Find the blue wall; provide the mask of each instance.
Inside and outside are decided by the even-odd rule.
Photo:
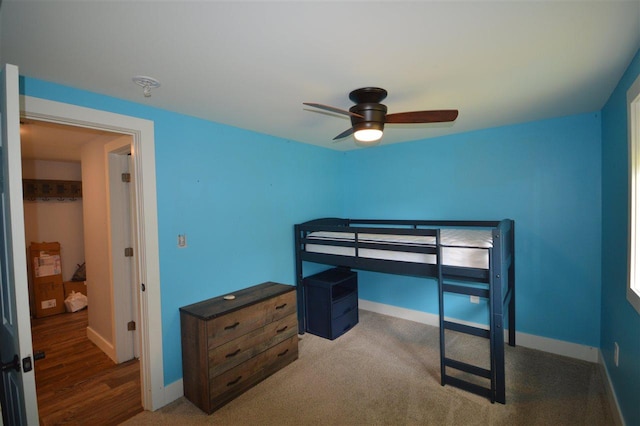
[[[628,203],[628,126],[626,92],[640,74],[640,54],[638,52],[602,111],[602,168],[603,220],[602,293],[601,350],[622,411],[628,425],[640,425],[640,316],[626,299],[627,275]],[[613,360],[614,341],[620,346],[619,366],[615,367]]]
[[[593,113],[413,142],[348,152],[347,157],[347,216],[357,218],[452,219],[489,220],[514,219],[516,224],[517,331],[593,346],[599,346],[601,210],[600,181],[600,115]],[[368,300],[437,313],[436,285],[427,285],[419,279],[368,273],[360,276],[360,296]],[[484,321],[489,315],[477,305],[471,305],[468,298],[458,297],[446,302],[447,314],[473,321]]]
[[[323,216],[342,216],[341,192],[343,185],[341,163],[342,153],[276,138],[195,118],[24,77],[21,82],[22,92],[27,95],[153,120],[155,124],[156,169],[158,210],[164,368],[165,384],[171,384],[182,377],[180,341],[179,307],[241,288],[267,281],[295,284],[294,261],[293,224]],[[177,249],[177,234],[187,234],[188,248]]]

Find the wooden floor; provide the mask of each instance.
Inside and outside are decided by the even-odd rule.
[[[45,358],[35,362],[35,377],[40,420],[41,425],[71,425],[75,424],[116,425],[142,411],[139,360],[134,360],[117,365],[87,338],[87,310],[72,313],[66,313],[43,318],[32,319],[33,352],[45,351]]]

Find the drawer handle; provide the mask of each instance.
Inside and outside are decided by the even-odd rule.
[[[233,325],[227,326],[223,329],[227,330],[230,330],[235,328],[240,324],[239,322],[235,322]]]
[[[288,330],[288,325],[285,325],[283,328],[279,329],[276,330],[277,334],[278,333],[284,332],[287,328]]]
[[[343,315],[351,311],[352,311],[353,307],[348,307],[343,313]]]
[[[287,306],[287,303],[285,303],[281,305],[275,307],[277,311],[278,310],[282,309]]]
[[[284,351],[276,355],[279,357],[283,356],[288,353],[289,349],[285,349]]]
[[[227,386],[232,386],[238,383],[242,378],[242,376],[238,376],[235,380],[232,381],[227,383]]]
[[[242,351],[241,350],[239,347],[237,350],[233,352],[228,354],[224,357],[229,358],[230,358],[235,356]]]

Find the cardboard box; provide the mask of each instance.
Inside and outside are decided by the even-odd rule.
[[[35,283],[35,305],[36,317],[39,318],[62,313],[65,312],[63,284],[61,276],[50,276],[47,280],[41,279],[40,281]]]
[[[29,250],[29,281],[32,304],[32,313],[38,318],[66,312],[65,311],[64,300],[64,289],[62,277],[60,246],[59,242],[32,243]]]
[[[82,294],[86,296],[87,295],[86,284],[84,281],[68,281],[64,283],[64,299],[66,300],[69,295],[73,292],[77,292]]]

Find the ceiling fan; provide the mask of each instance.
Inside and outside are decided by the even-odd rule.
[[[334,107],[317,103],[303,102],[304,105],[348,116],[351,118],[352,127],[336,136],[334,140],[343,138],[353,134],[357,143],[367,146],[377,144],[382,136],[385,123],[393,124],[453,122],[458,117],[458,110],[438,110],[406,112],[387,114],[387,107],[380,103],[387,95],[387,91],[381,88],[373,87],[367,87],[353,90],[348,96],[355,104],[348,111]]]

